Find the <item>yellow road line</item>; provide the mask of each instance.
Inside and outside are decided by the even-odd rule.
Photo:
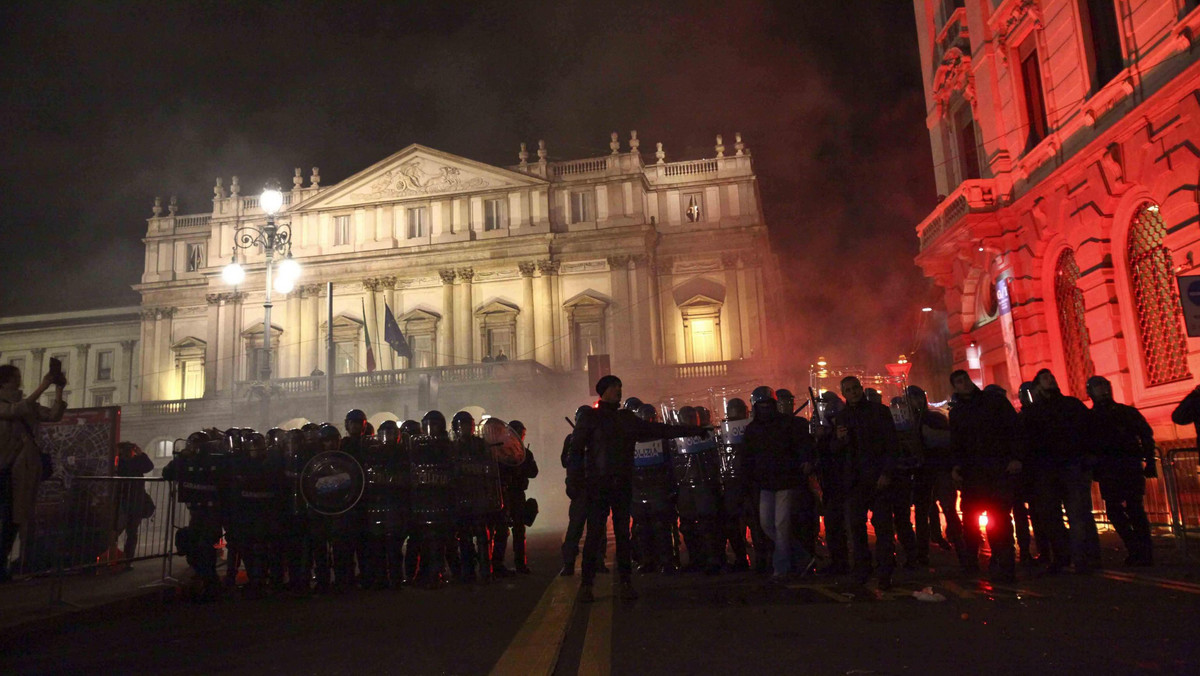
[[[1103,571],[1104,575],[1113,578],[1121,578],[1138,579],[1163,584],[1184,588],[1191,588],[1200,591],[1200,584],[1193,583],[1185,581],[1158,577],[1137,573],[1118,571],[1107,571]]]
[[[577,674],[581,676],[608,676],[611,672],[612,638],[612,626],[615,597],[613,593],[614,585],[613,579],[617,574],[613,565],[613,574],[601,575],[595,586],[596,600],[591,606]]]
[[[574,577],[555,577],[548,586],[538,604],[523,624],[510,644],[491,671],[492,676],[528,676],[553,673],[572,614],[578,587],[578,579]]]
[[[1192,586],[1187,583],[1177,583],[1173,581],[1160,581],[1132,576],[1128,577],[1105,571],[1101,575],[1112,580],[1148,586],[1166,590],[1179,591],[1194,594],[1200,594],[1200,587]]]

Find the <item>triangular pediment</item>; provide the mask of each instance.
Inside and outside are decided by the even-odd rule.
[[[589,288],[563,303],[563,308],[572,308],[589,307],[606,308],[609,304],[609,300],[602,294],[594,290]]]
[[[490,315],[515,315],[519,314],[519,308],[513,304],[502,300],[494,299],[477,309],[475,315],[482,317]]]
[[[447,195],[476,193],[546,184],[544,179],[469,159],[416,144],[415,143],[309,199],[292,207],[289,212],[347,207],[364,204],[425,198]]]

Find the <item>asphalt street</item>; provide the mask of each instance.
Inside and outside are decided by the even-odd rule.
[[[535,574],[490,584],[431,591],[358,592],[310,599],[229,600],[196,606],[180,602],[131,608],[50,630],[9,629],[0,640],[0,673],[347,674],[378,673],[413,674],[705,674],[728,673],[893,674],[930,673],[1053,674],[1200,673],[1200,641],[1195,640],[1200,609],[1200,564],[1175,552],[1173,539],[1160,540],[1162,566],[1126,570],[1111,535],[1105,537],[1106,570],[1089,576],[1041,576],[1022,568],[1017,584],[993,586],[959,575],[950,554],[936,551],[932,568],[899,572],[889,593],[838,578],[804,578],[779,587],[754,574],[638,576],[639,601],[623,602],[613,599],[611,576],[599,576],[596,604],[574,604],[578,578],[556,578],[558,535],[546,532],[531,539],[530,561]],[[944,601],[920,601],[912,594],[928,587]]]

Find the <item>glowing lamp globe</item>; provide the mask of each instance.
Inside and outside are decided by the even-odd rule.
[[[234,286],[241,284],[245,278],[245,269],[236,261],[226,265],[222,272],[222,278],[225,283]]]
[[[273,283],[273,287],[275,291],[281,294],[289,294],[295,287],[295,279],[281,275],[274,278]]]
[[[289,256],[281,261],[275,271],[277,276],[277,280],[281,278],[285,278],[289,280],[293,283],[299,278],[301,270],[299,263]]]
[[[282,191],[269,187],[263,191],[260,197],[259,203],[264,212],[270,215],[274,215],[281,208],[283,201]]]

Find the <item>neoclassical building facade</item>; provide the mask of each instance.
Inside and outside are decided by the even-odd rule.
[[[718,135],[713,158],[668,162],[661,144],[644,160],[635,131],[624,144],[612,133],[608,155],[569,161],[550,161],[543,141],[530,153],[522,143],[516,166],[493,166],[418,145],[410,146],[334,185],[322,185],[318,169],[296,171],[276,222],[290,229],[291,251],[303,272],[289,293],[274,292],[270,330],[264,329],[265,257],[261,249],[234,249],[239,230],[266,224],[257,198],[261,189],[217,178],[210,211],[180,214],[174,199],[156,202],[146,231],[140,306],[125,321],[129,349],[119,354],[127,388],[106,403],[122,403],[124,437],[159,445],[202,425],[259,425],[265,340],[271,340],[270,425],[326,418],[327,340],[332,336],[335,409],[362,407],[372,418],[418,417],[429,402],[450,413],[466,405],[544,425],[554,446],[566,430],[560,419],[590,399],[586,371],[589,355],[607,355],[612,370],[626,381],[626,392],[654,401],[667,396],[702,397],[708,388],[770,381],[777,369],[767,339],[777,267],[769,246],[752,159],[739,134],[728,148]],[[412,358],[398,356],[383,340],[389,310],[412,348]],[[36,332],[0,351],[0,359],[35,359]],[[220,272],[235,258],[247,271],[241,285],[226,285]],[[378,368],[368,374],[365,336],[369,335]],[[326,284],[332,283],[332,323]],[[72,405],[90,405],[102,400],[82,399]]]
[[[1200,248],[1200,44],[1200,12],[1193,0],[914,0],[939,204],[916,228],[921,248],[916,262],[944,290],[955,362],[982,384],[997,383],[1011,392],[1042,368],[1052,368],[1064,390],[1083,399],[1085,379],[1096,373],[1111,379],[1118,399],[1139,406],[1164,439],[1192,434],[1170,424],[1170,409],[1194,387],[1200,368],[1200,340],[1186,336],[1177,276],[1196,273],[1195,255]]]

